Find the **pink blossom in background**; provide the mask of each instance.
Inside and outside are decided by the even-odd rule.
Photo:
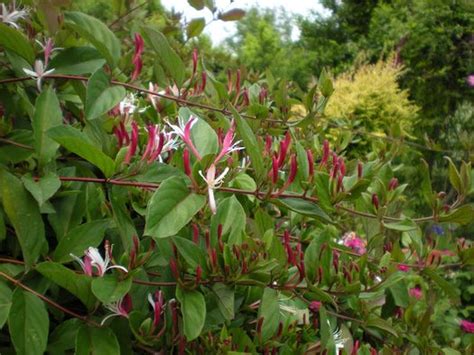
[[[417,287],[411,288],[409,291],[409,295],[412,297],[417,299],[418,300],[422,298],[423,297],[423,293],[421,288],[418,285]]]
[[[410,267],[406,265],[402,264],[399,264],[397,268],[399,268],[397,269],[403,272],[407,272],[410,271]]]
[[[348,232],[342,237],[343,241],[343,245],[350,248],[356,253],[360,255],[365,254],[366,252],[366,241],[365,241],[358,236],[355,232]]]
[[[472,75],[467,76],[466,80],[468,85],[471,87],[474,87],[474,74],[470,74]]]
[[[474,322],[471,322],[467,320],[461,320],[460,322],[460,326],[463,331],[467,333],[474,333]]]

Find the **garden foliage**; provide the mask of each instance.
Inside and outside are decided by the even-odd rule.
[[[325,72],[308,92],[296,91],[283,79],[268,77],[255,82],[238,71],[231,72],[226,83],[217,81],[196,48],[189,58],[182,58],[172,45],[171,35],[158,26],[139,25],[135,30],[117,35],[103,21],[79,11],[68,11],[51,3],[58,16],[44,19],[36,8],[3,6],[0,33],[0,294],[1,353],[33,354],[48,353],[110,354],[153,353],[264,353],[297,354],[323,352],[353,354],[440,352],[451,354],[472,351],[472,289],[468,288],[474,257],[472,242],[458,235],[456,228],[473,222],[474,206],[466,202],[473,191],[471,164],[445,161],[453,194],[432,190],[427,165],[413,161],[423,178],[420,188],[429,214],[419,217],[406,210],[406,183],[397,179],[399,167],[393,161],[399,140],[388,141],[368,154],[350,155],[351,132],[346,130],[342,138],[329,143],[327,127],[320,120],[335,88]],[[242,12],[215,14],[222,20],[240,19]],[[194,7],[215,9],[211,1],[189,1]],[[187,37],[192,38],[196,32],[188,28]],[[297,116],[293,107],[304,107]],[[403,110],[414,110],[408,103]]]

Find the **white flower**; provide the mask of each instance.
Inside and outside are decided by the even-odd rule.
[[[208,186],[208,191],[209,205],[211,210],[214,215],[217,209],[214,194],[214,189],[219,188],[222,183],[229,170],[228,166],[224,170],[217,178],[216,175],[216,168],[214,164],[212,164],[207,171],[206,177],[201,170],[199,172],[200,176],[205,180]]]
[[[99,252],[97,248],[89,247],[84,253],[84,261],[79,258],[73,254],[70,254],[81,266],[83,270],[86,275],[92,276],[92,268],[96,267],[97,275],[102,277],[108,270],[116,268],[128,273],[128,271],[125,267],[118,265],[109,265],[110,261],[109,253],[106,249],[105,255],[105,259],[103,259]]]
[[[132,307],[131,303],[131,299],[129,295],[128,294],[118,301],[110,303],[111,304],[104,305],[107,309],[111,311],[112,313],[108,315],[104,318],[100,324],[104,325],[106,321],[110,318],[117,316],[128,318],[128,316],[130,312]]]
[[[27,17],[28,13],[29,10],[26,8],[22,9],[18,9],[17,10],[15,1],[14,0],[11,6],[11,11],[10,11],[3,2],[1,5],[1,13],[0,18],[2,22],[12,26],[13,27],[17,29],[19,28],[17,21],[18,21]]]
[[[34,71],[31,70],[26,68],[22,68],[25,73],[33,78],[36,78],[38,91],[41,91],[41,86],[42,78],[54,72],[54,70],[55,69],[45,70],[43,62],[40,60],[36,60],[35,63],[34,67]]]

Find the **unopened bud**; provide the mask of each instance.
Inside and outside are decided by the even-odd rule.
[[[360,180],[362,178],[363,174],[363,166],[361,162],[358,162],[357,169],[357,176]]]
[[[372,194],[372,203],[376,210],[380,209],[379,208],[379,199],[377,195],[377,194],[373,193],[375,194]]]
[[[196,268],[196,284],[200,284],[201,280],[202,272],[202,268],[199,264]]]
[[[397,178],[393,177],[390,181],[388,186],[388,190],[391,191],[397,188],[398,187],[398,183],[399,183]]]
[[[273,156],[272,159],[272,183],[275,184],[277,183],[278,179],[278,160],[276,156]]]
[[[320,309],[322,305],[322,303],[318,301],[312,301],[308,307],[311,312],[315,313],[319,312]]]
[[[193,241],[195,244],[199,244],[199,229],[197,224],[193,223],[192,225],[193,233]]]
[[[314,158],[311,150],[309,148],[306,152],[308,164],[308,173],[309,177],[312,177],[314,174]]]
[[[328,140],[324,140],[323,144],[322,155],[320,166],[322,167],[322,166],[326,165],[329,158],[330,150],[329,146],[329,142]]]

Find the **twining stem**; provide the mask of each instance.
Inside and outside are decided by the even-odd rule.
[[[51,306],[69,315],[81,320],[88,324],[96,327],[100,327],[100,324],[88,318],[87,316],[81,315],[60,305],[54,301],[32,289],[24,284],[20,281],[12,277],[5,273],[0,271],[0,276],[7,280],[11,282],[15,285],[31,293],[45,302]]]

